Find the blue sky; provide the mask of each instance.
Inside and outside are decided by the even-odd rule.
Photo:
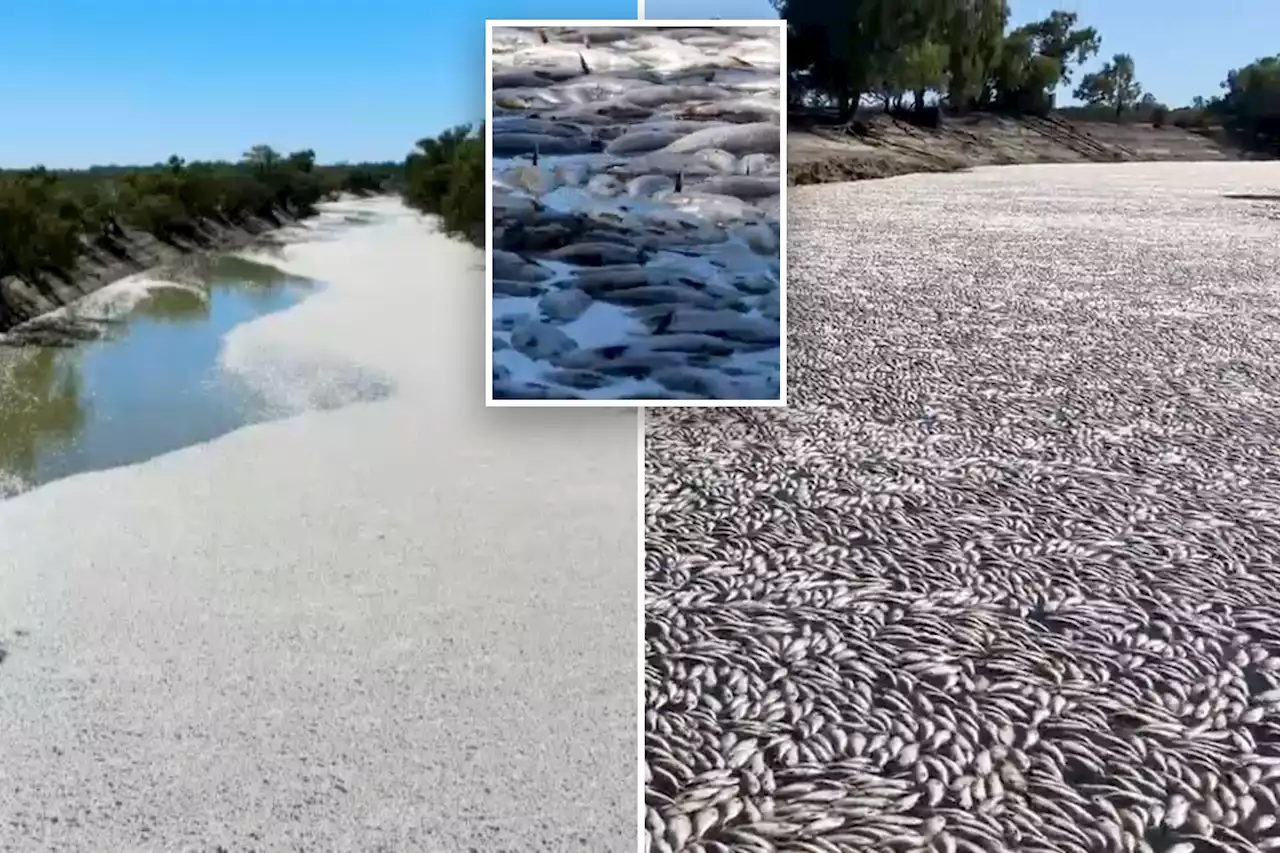
[[[1082,23],[1097,28],[1102,37],[1102,54],[1084,70],[1091,70],[1116,52],[1132,53],[1140,82],[1163,102],[1177,106],[1188,104],[1195,95],[1213,96],[1229,70],[1280,50],[1275,34],[1280,33],[1280,0],[1222,0],[1212,3],[1194,0],[1011,0],[1011,22],[1016,24],[1046,17],[1055,7],[1078,12]],[[768,0],[646,0],[646,18],[777,18]],[[1059,92],[1060,103],[1070,93]],[[1179,49],[1194,44],[1195,50]]]
[[[176,152],[187,159],[236,158],[252,144],[266,143],[285,151],[311,146],[322,161],[401,158],[417,139],[455,123],[479,120],[483,112],[484,19],[634,19],[637,0],[179,0],[5,0],[0,3],[0,167],[83,166],[95,163],[157,162]],[[1057,5],[1075,9],[1103,34],[1105,55],[1124,50],[1134,55],[1141,81],[1163,101],[1181,105],[1197,94],[1213,95],[1226,71],[1278,49],[1270,40],[1280,29],[1279,0],[1076,0],[1012,0],[1016,22],[1041,17]],[[775,17],[767,0],[646,0],[649,18]]]
[[[286,151],[311,146],[322,161],[402,158],[417,139],[455,123],[481,120],[484,110],[484,21],[488,18],[635,19],[636,0],[175,0],[2,0],[0,10],[0,167],[71,167],[102,163],[156,162],[176,153],[188,159],[235,158],[255,142]]]

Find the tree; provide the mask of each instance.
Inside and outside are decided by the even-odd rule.
[[[483,244],[483,227],[486,217],[484,202],[488,175],[484,152],[484,131],[482,126],[473,130],[470,125],[460,125],[444,131],[434,138],[424,138],[417,143],[417,148],[406,157],[404,196],[406,203],[424,212],[439,216],[443,231]]]
[[[243,155],[243,160],[256,172],[262,174],[273,170],[280,160],[280,155],[270,145],[260,144],[254,146]]]
[[[1124,111],[1136,107],[1142,97],[1142,88],[1135,78],[1134,60],[1127,54],[1117,54],[1099,71],[1085,75],[1074,94],[1079,99],[1093,105],[1106,105],[1114,109],[1117,120],[1121,117]]]
[[[901,45],[893,39],[893,28],[918,0],[854,0],[833,4],[826,0],[770,0],[788,24],[789,63],[798,71],[802,72],[809,85],[834,101],[842,121],[851,118],[863,95],[869,93],[876,77],[883,74],[888,54]]]
[[[1055,10],[1044,20],[1019,27],[1014,33],[1028,36],[1033,51],[1040,56],[1056,60],[1059,66],[1059,82],[1064,85],[1070,84],[1072,66],[1080,66],[1097,54],[1101,46],[1101,39],[1094,27],[1077,28],[1078,15],[1073,12]]]
[[[434,138],[425,138],[417,142],[417,151],[411,153],[406,160],[406,176],[409,185],[405,197],[418,208],[430,213],[438,213],[443,200],[447,194],[453,174],[452,169],[455,155],[472,133],[471,125],[459,125],[444,131]]]
[[[1256,151],[1280,155],[1280,55],[1258,59],[1249,65],[1230,71],[1221,86],[1225,93],[1209,105],[1210,111],[1220,116],[1225,129],[1239,144]]]
[[[1000,54],[990,74],[982,104],[1019,112],[1047,113],[1052,104],[1050,92],[1060,79],[1062,66],[1059,60],[1035,52],[1035,37],[1021,30],[1015,30],[1005,37]]]
[[[989,79],[1001,56],[1004,45],[1004,32],[1009,16],[1007,0],[953,0],[945,11],[944,29],[947,52],[947,99],[952,109],[961,110],[969,108],[986,95]]]
[[[898,97],[905,93],[911,93],[915,112],[924,110],[926,94],[930,91],[943,92],[946,88],[946,70],[948,58],[946,23],[948,7],[959,0],[903,0],[898,5],[900,10],[896,16],[891,16],[880,25],[883,48],[880,57],[881,69],[887,69],[889,88],[895,89]]]
[[[314,168],[316,155],[314,150],[309,149],[292,152],[287,159],[290,166],[300,172],[310,174]]]
[[[946,87],[946,65],[948,56],[946,45],[930,40],[925,40],[905,46],[897,55],[898,60],[894,69],[901,90],[912,93],[915,111],[919,112],[924,109],[927,91],[943,91]]]

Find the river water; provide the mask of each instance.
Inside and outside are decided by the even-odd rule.
[[[70,347],[0,347],[0,497],[6,497],[44,483],[78,473],[137,463],[167,452],[215,438],[234,429],[280,414],[263,396],[218,366],[222,337],[234,326],[293,306],[319,285],[262,264],[222,255],[202,272],[202,287],[161,284],[141,289],[118,283],[83,300],[86,312],[124,294],[129,304],[113,319],[106,337]]]

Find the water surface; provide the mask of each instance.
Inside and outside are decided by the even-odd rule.
[[[157,286],[115,322],[105,338],[69,347],[0,348],[0,498],[76,473],[137,463],[173,450],[207,441],[242,426],[272,417],[273,411],[261,395],[218,366],[223,336],[236,325],[288,308],[318,287],[314,282],[289,275],[273,267],[228,256],[215,259],[203,274],[206,293],[187,286]]]

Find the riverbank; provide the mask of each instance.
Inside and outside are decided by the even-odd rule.
[[[393,199],[356,202],[377,220],[324,234],[309,222],[284,230],[267,263],[326,286],[295,307],[235,328],[225,340],[221,364],[283,402],[307,404],[373,376],[392,381],[391,396],[249,427],[137,466],[67,478],[0,504],[0,632],[9,655],[0,666],[0,742],[3,746],[5,838],[22,850],[301,849],[631,849],[634,843],[636,414],[630,411],[486,410],[476,327],[457,318],[484,316],[483,253],[439,234]]]
[[[919,127],[881,113],[864,118],[859,135],[834,128],[792,126],[788,133],[788,184],[803,185],[891,177],[913,173],[950,172],[991,165],[1061,164],[1091,162],[1173,161],[1183,162],[1243,160],[1241,153],[1213,136],[1171,126],[1156,128],[1149,124],[1070,121],[1060,118],[1015,118],[985,114],[945,119],[938,128]]]
[[[94,335],[98,332],[91,319],[53,315],[58,309],[68,306],[108,285],[141,272],[149,272],[157,278],[181,279],[186,277],[186,267],[211,253],[246,249],[282,228],[297,224],[300,219],[277,207],[267,216],[248,217],[236,223],[207,219],[198,220],[192,235],[163,241],[148,232],[127,228],[110,241],[87,241],[74,269],[65,278],[49,276],[37,284],[13,275],[0,280],[0,324],[0,345],[52,345]]]

